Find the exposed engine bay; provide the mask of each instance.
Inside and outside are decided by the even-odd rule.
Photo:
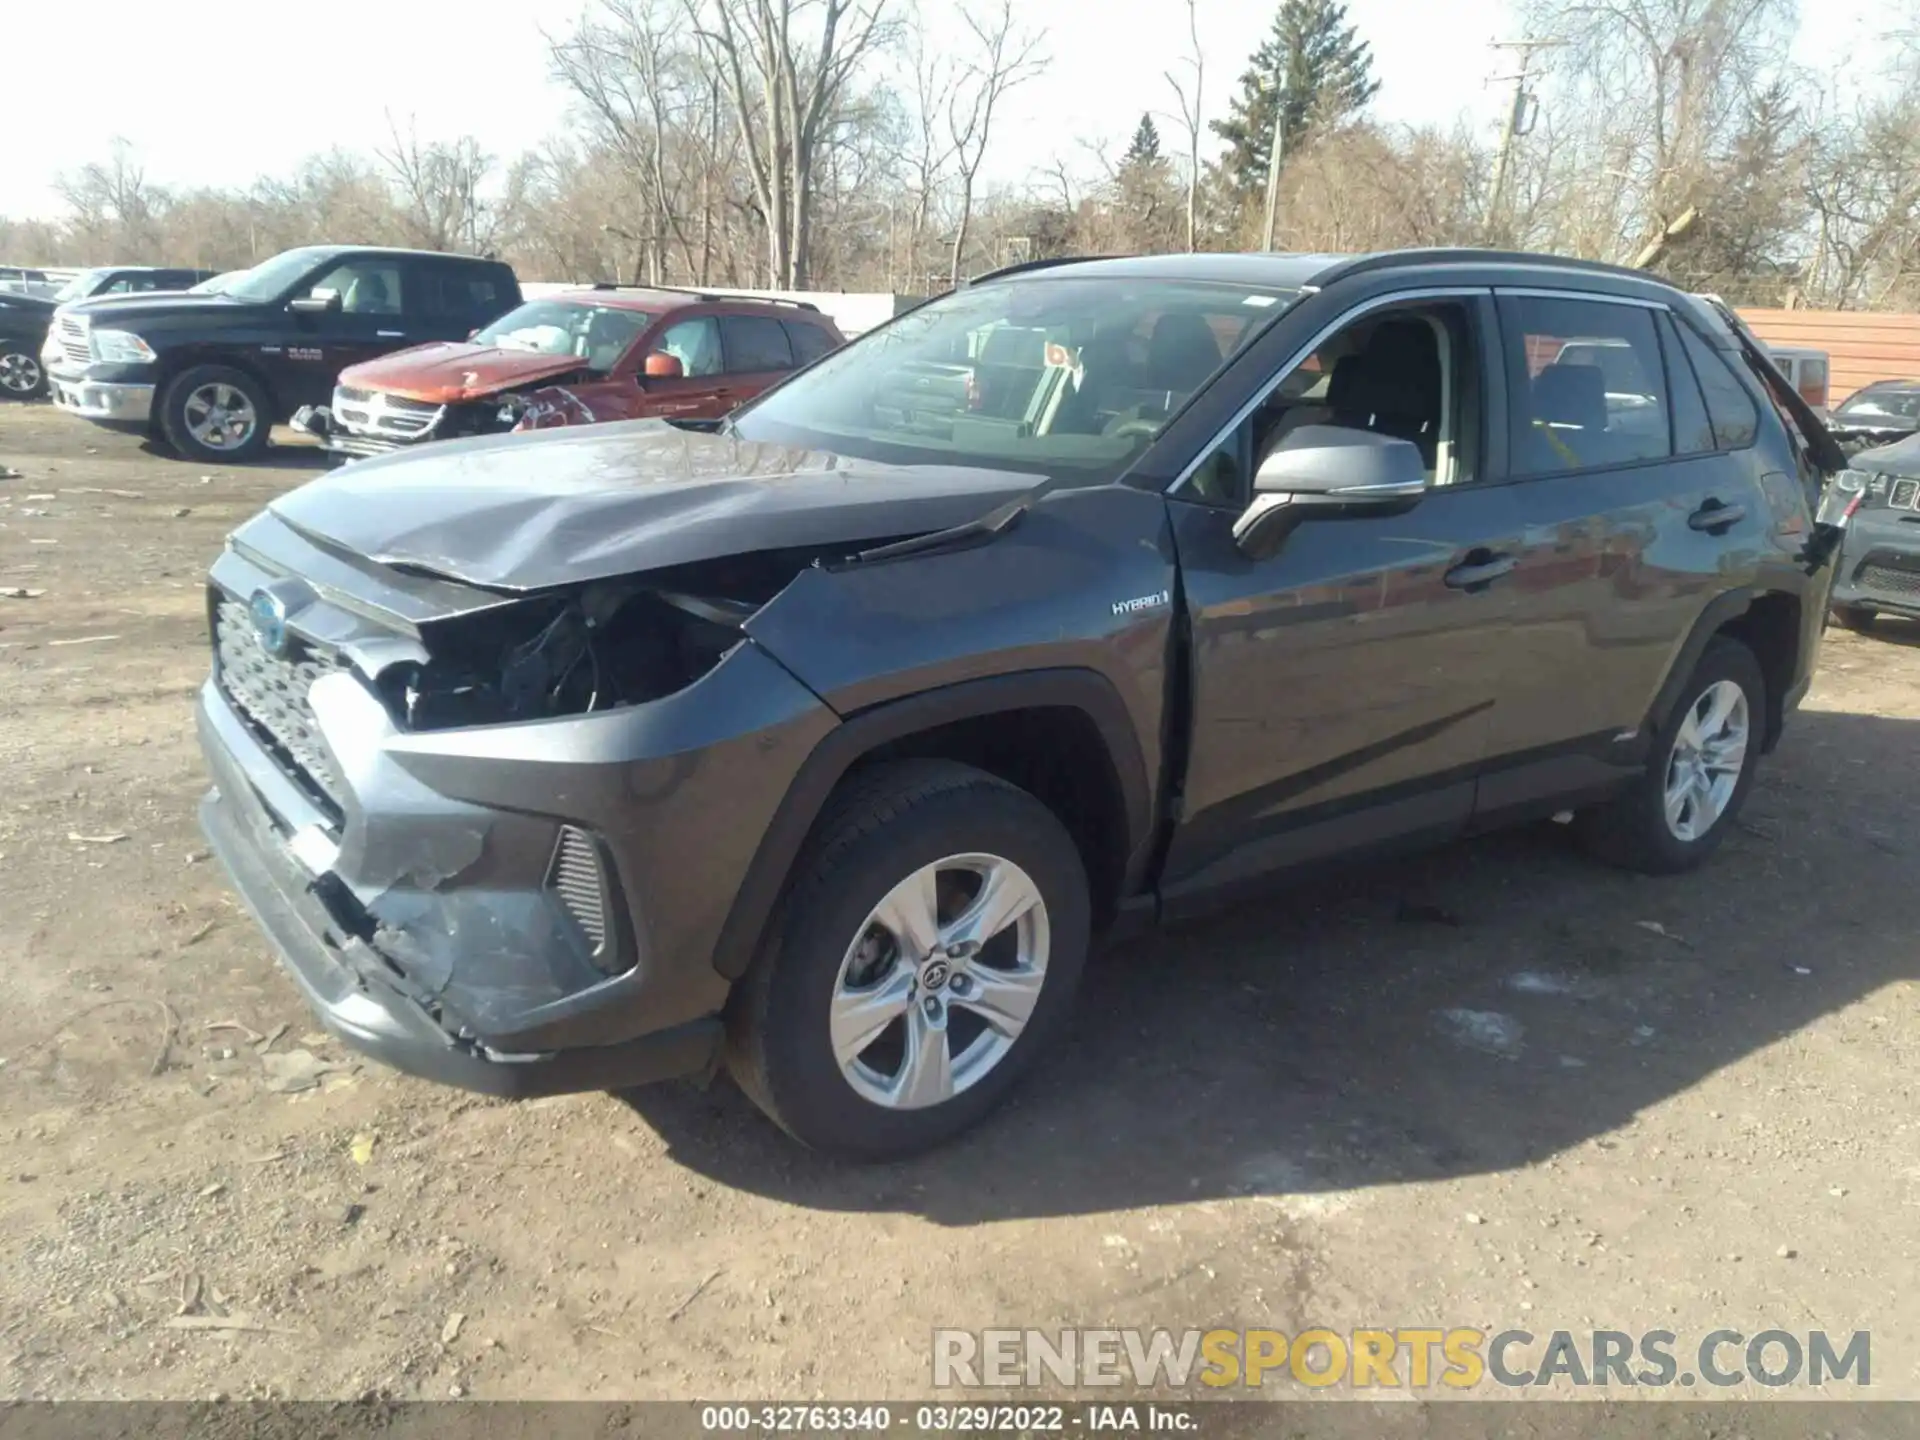
[[[810,550],[747,554],[627,579],[598,581],[439,623],[425,636],[431,659],[389,666],[377,682],[396,723],[414,731],[504,723],[589,713],[656,700],[683,689],[705,674],[742,640],[741,626],[822,553]]]

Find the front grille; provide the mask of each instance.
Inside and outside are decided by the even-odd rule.
[[[84,365],[91,362],[88,322],[82,318],[63,314],[58,319],[56,332],[63,356],[70,362]]]
[[[598,847],[590,833],[572,826],[563,826],[550,863],[546,882],[589,940],[595,958],[601,957],[606,950],[608,919],[607,889]]]
[[[1855,583],[1860,589],[1906,596],[1920,596],[1920,572],[1898,569],[1881,564],[1867,563],[1856,572]]]
[[[1912,479],[1903,479],[1895,482],[1891,488],[1888,503],[1891,508],[1916,508],[1916,501],[1920,501],[1920,480]]]
[[[244,602],[222,597],[213,620],[219,686],[275,754],[283,769],[338,813],[343,809],[345,790],[325,750],[307,694],[316,680],[348,668],[340,658],[322,651],[296,649],[285,658],[273,656],[262,644]]]
[[[372,437],[404,440],[423,439],[438,425],[445,412],[445,406],[340,385],[335,391],[331,409],[334,420],[349,432]]]

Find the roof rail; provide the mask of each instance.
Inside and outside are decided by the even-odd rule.
[[[1030,260],[1001,267],[969,277],[961,283],[966,286],[1028,272],[1102,259],[1131,258],[1119,255],[1071,255]]]
[[[819,307],[814,303],[783,297],[750,294],[704,291],[664,284],[627,284],[603,281],[594,283],[590,288],[597,291],[641,290],[663,293],[683,295],[702,302],[754,302],[788,306],[818,313]]]
[[[1476,264],[1526,264],[1631,278],[1672,288],[1671,282],[1646,270],[1621,265],[1538,252],[1513,251],[1472,247],[1433,247],[1396,250],[1356,256],[1335,265],[1314,277],[1314,282],[1323,286],[1337,279],[1410,264]]]

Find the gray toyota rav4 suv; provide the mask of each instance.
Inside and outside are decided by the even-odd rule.
[[[199,729],[214,781],[202,818],[233,880],[326,1026],[402,1071],[505,1095],[621,1087],[725,1064],[770,1117],[808,1145],[873,1158],[935,1143],[979,1119],[1058,1038],[1094,936],[1192,912],[1297,865],[1566,812],[1600,857],[1654,873],[1687,870],[1714,850],[1809,680],[1827,609],[1833,536],[1813,516],[1822,475],[1844,464],[1830,437],[1726,312],[1639,273],[1537,256],[1444,250],[1371,256],[1191,255],[1051,262],[983,276],[818,361],[725,422],[646,421],[456,442],[356,465],[293,490],[235,532],[210,573],[213,673],[199,696]]]

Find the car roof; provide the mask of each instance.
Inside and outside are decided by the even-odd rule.
[[[1471,248],[1412,248],[1400,250],[1354,254],[1270,252],[1216,253],[1168,253],[1136,256],[1068,257],[1013,265],[976,277],[973,283],[1043,277],[1062,273],[1097,278],[1185,279],[1206,282],[1294,289],[1322,288],[1355,275],[1397,270],[1523,267],[1532,274],[1563,272],[1568,278],[1603,276],[1676,295],[1687,294],[1656,276],[1626,267],[1547,254]]]
[[[321,260],[343,255],[359,255],[441,259],[478,265],[490,265],[505,268],[507,263],[496,258],[393,246],[338,244],[318,244],[314,245],[290,247],[285,253],[300,252]]]
[[[556,292],[539,298],[574,303],[588,303],[611,308],[657,313],[699,305],[766,311],[777,316],[821,318],[817,306],[788,300],[780,300],[757,296],[648,287],[610,285],[605,287],[586,287]]]

